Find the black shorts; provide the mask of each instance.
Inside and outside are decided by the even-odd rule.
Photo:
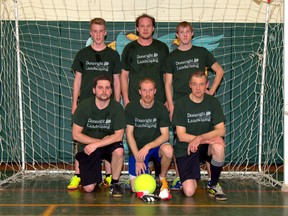
[[[205,162],[206,161],[211,162],[212,156],[209,156],[208,154],[208,150],[209,144],[201,144],[198,150],[199,152],[199,159],[201,163]]]
[[[84,186],[96,183],[97,184],[102,182],[102,168],[101,164],[103,159],[107,160],[107,161],[111,162],[112,156],[113,151],[118,148],[123,148],[123,146],[122,142],[118,142],[104,147],[98,148],[92,153],[89,155],[82,151],[77,153],[75,157],[79,161],[79,165],[81,181],[82,185]]]
[[[187,155],[179,157],[176,158],[178,171],[179,172],[179,176],[182,183],[187,180],[190,179],[200,180],[200,166],[199,155],[199,151],[195,152],[197,153],[192,153],[189,155]]]
[[[200,171],[200,162],[204,162],[206,161],[210,162],[212,157],[208,155],[208,149],[209,145],[207,144],[201,144],[197,152],[195,153],[191,153],[190,156],[186,155],[181,157],[177,157],[176,160],[177,162],[177,166],[181,182],[184,182],[185,180],[192,179],[198,180],[201,178]]]

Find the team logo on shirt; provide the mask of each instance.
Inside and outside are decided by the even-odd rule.
[[[191,58],[193,59],[189,59],[184,61],[177,61],[175,62],[176,66],[176,68],[178,71],[183,69],[186,70],[184,69],[195,68],[199,68],[199,58]]]
[[[158,63],[159,61],[158,57],[158,53],[150,53],[148,54],[142,55],[138,55],[136,56],[137,64],[141,64],[154,63]]]
[[[86,127],[92,129],[109,129],[111,128],[111,124],[112,120],[110,119],[106,119],[96,120],[89,118],[87,122],[87,123]]]
[[[210,122],[211,120],[211,111],[205,111],[207,112],[193,113],[187,113],[187,122],[190,123],[206,122]]]
[[[108,73],[109,69],[109,62],[105,61],[96,62],[86,61],[86,70],[89,71],[107,71]]]
[[[147,118],[143,119],[135,118],[135,127],[140,128],[157,128],[157,119],[155,118],[151,119],[153,118]]]

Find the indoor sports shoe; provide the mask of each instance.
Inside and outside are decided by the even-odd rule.
[[[173,191],[177,191],[182,189],[182,185],[179,177],[177,177],[173,182],[171,186],[171,190]]]
[[[120,185],[117,183],[115,184],[111,184],[109,188],[109,192],[111,196],[112,195],[114,197],[122,197],[123,195],[122,189]]]
[[[152,203],[150,202],[155,202],[161,200],[161,198],[154,194],[146,194],[148,195],[143,195],[140,199],[143,201],[148,202]]]
[[[210,187],[211,186],[206,186],[208,187],[207,190],[208,188],[208,193],[210,197],[214,197],[216,200],[223,201],[227,200],[227,196],[224,193],[219,183],[217,185]]]
[[[204,189],[208,189],[207,190],[211,188],[211,179],[209,178],[207,183],[204,187]],[[219,183],[218,183],[219,185],[221,184]]]
[[[159,196],[162,200],[168,200],[172,198],[172,196],[170,192],[170,189],[169,189],[167,180],[164,177],[161,181],[161,186]]]
[[[124,183],[123,185],[125,186],[123,186],[125,190],[130,190],[131,189],[130,180],[131,179],[127,179]]]
[[[80,183],[81,179],[81,178],[75,175],[70,179],[70,182],[68,186],[67,185],[67,189],[72,190],[73,189],[77,189]]]
[[[109,177],[105,177],[101,185],[101,186],[106,187],[106,188],[110,186],[112,179],[112,175],[107,176]]]

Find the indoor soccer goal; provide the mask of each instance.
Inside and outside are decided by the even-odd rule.
[[[125,44],[136,39],[135,30],[135,18],[143,13],[148,13],[156,18],[157,24],[154,37],[166,43],[171,51],[178,47],[175,38],[175,26],[182,21],[191,22],[195,31],[193,41],[194,45],[206,47],[215,56],[225,72],[224,78],[215,96],[221,101],[227,119],[226,154],[225,164],[221,178],[252,178],[259,182],[276,186],[283,186],[284,161],[283,98],[283,68],[284,0],[145,0],[110,0],[106,1],[94,0],[57,1],[3,0],[1,6],[0,103],[0,185],[18,180],[18,176],[40,174],[44,172],[73,173],[74,151],[71,132],[71,114],[72,90],[74,75],[71,69],[72,62],[78,50],[90,44],[89,21],[95,17],[103,17],[108,23],[107,44],[121,54]],[[209,79],[213,81],[214,73],[209,71]]]

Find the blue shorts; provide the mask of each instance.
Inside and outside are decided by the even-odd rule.
[[[148,154],[147,154],[144,162],[146,167],[145,173],[148,173],[148,163],[150,158],[158,159],[158,161],[161,161],[161,157],[159,156],[159,152],[160,146],[159,146],[150,150],[149,150]],[[134,155],[130,155],[129,157],[129,161],[128,168],[130,177],[133,176],[137,177],[136,176],[136,161]]]

